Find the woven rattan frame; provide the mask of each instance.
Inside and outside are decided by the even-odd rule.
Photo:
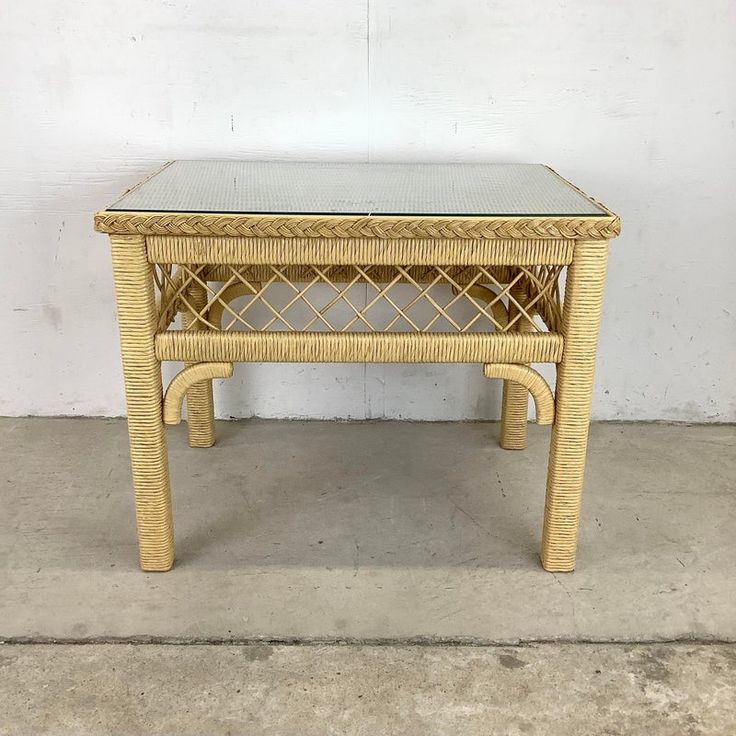
[[[492,266],[377,266],[373,265],[333,266],[294,266],[289,264],[215,267],[166,264],[158,267],[157,283],[161,291],[159,329],[167,329],[176,311],[182,312],[184,330],[228,330],[240,325],[251,331],[285,328],[291,331],[324,330],[338,332],[362,330],[385,333],[400,330],[402,325],[418,332],[441,331],[475,332],[520,330],[519,322],[527,322],[527,331],[556,330],[561,319],[558,286],[562,266],[522,266],[497,268]],[[268,293],[273,286],[288,286],[290,297],[280,304],[274,304]],[[313,301],[315,286],[328,286],[332,291],[319,307]],[[360,292],[366,303],[357,306],[349,291],[358,284],[368,287]],[[295,306],[307,310],[300,320],[288,315]],[[263,320],[253,319],[251,309],[261,307],[266,313]],[[334,320],[336,308],[349,309],[342,322]],[[431,313],[422,317],[412,309],[430,305]],[[376,314],[375,305],[389,307],[389,314]],[[247,296],[246,303],[234,308],[232,301]],[[394,291],[402,286],[410,288],[399,297]]]
[[[111,245],[126,398],[141,568],[145,570],[164,571],[172,566],[174,558],[173,528],[166,441],[162,413],[162,381],[160,364],[155,354],[154,344],[157,319],[155,307],[152,266],[147,262],[145,240],[139,236],[112,236]]]
[[[448,265],[532,265],[536,264],[565,265],[571,263],[574,241],[560,238],[525,240],[521,250],[517,239],[490,239],[406,238],[402,239],[297,237],[279,238],[257,238],[166,235],[147,237],[149,259],[155,263],[221,264],[250,264],[289,263],[295,265],[334,265],[362,263],[381,265],[407,264],[430,265],[441,263]]]
[[[541,558],[547,571],[568,571],[574,568],[595,358],[608,244],[620,231],[619,218],[604,208],[601,217],[359,217],[216,215],[204,213],[102,212],[95,216],[95,228],[110,235],[123,360],[141,564],[145,570],[168,570],[174,555],[164,418],[168,424],[180,421],[182,398],[187,395],[190,445],[204,448],[215,442],[211,378],[231,375],[234,361],[309,362],[467,362],[483,364],[486,377],[504,379],[501,445],[512,450],[525,446],[529,391],[534,395],[539,423],[553,421]],[[253,295],[275,269],[292,283],[310,270],[331,268],[335,283],[369,263],[384,275],[401,266],[411,282],[414,267],[475,267],[493,270],[494,279],[510,284],[505,293],[495,284],[449,280],[453,295],[486,302],[497,332],[328,332],[226,330],[224,322],[235,313],[231,302]],[[533,304],[528,280],[513,280],[521,268],[568,267],[563,308],[551,291]],[[161,361],[182,361],[185,365],[162,399]],[[554,397],[545,380],[527,365],[538,362],[557,363],[557,383]],[[250,268],[249,278],[233,276],[240,266]],[[181,312],[181,329],[173,329],[177,312]],[[224,280],[220,292],[208,284]],[[551,331],[537,331],[542,323]]]
[[[620,222],[615,216],[595,217],[465,217],[461,218],[439,217],[435,218],[282,216],[202,214],[104,211],[95,215],[95,226],[98,231],[112,234],[218,236],[253,238],[332,238],[351,239],[356,238],[379,239],[533,239],[537,238],[576,239],[582,238],[611,239],[620,233]]]
[[[556,412],[550,451],[541,558],[546,570],[565,572],[575,568],[578,531],[597,344],[602,306],[608,247],[607,242],[581,242],[576,245],[573,262],[568,271],[564,305],[562,329],[565,342],[563,355],[557,369]]]
[[[167,331],[158,334],[155,339],[156,356],[162,361],[211,362],[332,362],[339,363],[362,362],[397,363],[509,363],[558,362],[563,355],[563,338],[551,333],[460,334],[435,333],[431,334],[403,333],[376,334],[372,333],[313,333],[271,332],[261,333],[235,332],[231,333]]]
[[[182,416],[182,405],[185,395],[191,396],[192,389],[201,384],[211,385],[211,378],[230,378],[233,374],[233,363],[213,363],[199,362],[187,366],[172,380],[167,389],[164,397],[163,412],[163,420],[165,424],[174,425],[180,423]],[[191,410],[209,414],[208,407],[204,410],[200,407],[196,408],[192,405]],[[208,428],[207,440],[214,434],[213,429]],[[211,446],[211,442],[204,446]]]
[[[503,389],[501,423],[500,444],[504,449],[515,450],[525,449],[526,443],[528,408],[528,392],[526,387],[517,382],[505,380]],[[527,320],[519,320],[515,326],[516,332],[529,332],[532,328]],[[525,298],[519,287],[515,285],[513,294],[517,301],[524,304]],[[514,311],[513,305],[509,311]]]

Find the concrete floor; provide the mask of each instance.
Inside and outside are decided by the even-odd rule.
[[[112,735],[127,734],[201,735],[238,734],[319,736],[338,734],[425,736],[460,734],[467,736],[618,736],[622,734],[664,736],[732,736],[736,729],[736,655],[732,647],[680,645],[567,645],[504,648],[482,647],[249,646],[45,645],[0,647],[0,733],[9,736],[36,734]]]
[[[92,640],[119,638],[182,640],[465,640],[478,643],[544,640],[646,641],[686,638],[736,641],[736,504],[736,427],[596,424],[592,428],[577,572],[551,576],[538,563],[549,428],[530,426],[530,448],[523,453],[499,450],[496,424],[467,424],[248,422],[218,424],[219,445],[206,450],[188,448],[183,425],[169,433],[178,557],[175,569],[165,574],[142,574],[138,569],[125,423],[119,420],[55,419],[0,419],[0,443],[3,449],[3,510],[0,526],[0,635],[9,638]]]
[[[241,422],[218,424],[219,445],[206,451],[189,449],[184,426],[169,433],[178,555],[175,569],[163,575],[138,571],[125,424],[120,420],[2,419],[0,428],[3,513],[0,517],[0,637],[0,733],[229,733],[250,725],[254,733],[454,733],[530,733],[576,733],[733,734],[736,613],[736,508],[736,427],[597,424],[592,427],[578,566],[574,574],[550,575],[538,566],[548,429],[531,426],[529,449],[521,454],[498,449],[494,424]],[[394,646],[233,646],[257,642],[385,642]],[[412,642],[485,644],[480,647],[401,646]],[[108,642],[174,642],[151,646]],[[556,642],[513,648],[515,642]],[[672,639],[688,643],[641,645]]]

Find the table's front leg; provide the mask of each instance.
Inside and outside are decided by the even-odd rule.
[[[543,567],[550,572],[571,572],[575,566],[577,540],[598,335],[602,305],[608,246],[606,241],[575,243],[572,265],[568,268],[563,309],[562,331],[564,338],[563,356],[557,370],[556,405],[550,452],[541,556]]]
[[[113,267],[128,418],[128,426],[141,568],[148,571],[164,571],[171,568],[174,558],[173,530],[166,439],[162,415],[162,389],[161,366],[155,355],[154,344],[157,322],[152,267],[147,260],[145,238],[138,236],[111,235]]]

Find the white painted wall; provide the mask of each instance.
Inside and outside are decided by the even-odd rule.
[[[2,347],[0,351],[0,415],[121,415],[124,411],[109,258],[105,237],[92,232],[92,214],[167,159],[209,157],[383,161],[527,161],[548,163],[623,215],[624,234],[613,244],[593,416],[606,419],[736,420],[736,113],[736,6],[732,0],[535,0],[310,0],[104,0],[5,0],[0,11],[0,215]],[[476,366],[281,366],[239,366],[234,380],[219,387],[219,411],[225,416],[394,417],[424,419],[490,418],[498,414],[499,387],[482,379]]]

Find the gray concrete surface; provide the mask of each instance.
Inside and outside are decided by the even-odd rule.
[[[595,424],[592,429],[577,572],[563,576],[545,573],[538,564],[548,428],[530,427],[530,448],[522,454],[498,449],[495,424],[461,424],[257,422],[219,423],[219,445],[206,451],[187,448],[184,426],[170,432],[178,563],[169,574],[145,574],[138,571],[125,427],[121,420],[4,419],[0,421],[2,508],[0,522],[0,636],[8,640],[110,640],[225,641],[314,639],[506,642],[545,640],[641,641],[678,639],[736,640],[736,507],[736,427]]]
[[[0,732],[6,736],[138,734],[193,735],[255,734],[269,736],[346,734],[425,736],[456,734],[514,736],[731,736],[736,730],[736,653],[732,646],[657,645],[548,645],[512,647],[201,646],[65,645],[0,647]]]

